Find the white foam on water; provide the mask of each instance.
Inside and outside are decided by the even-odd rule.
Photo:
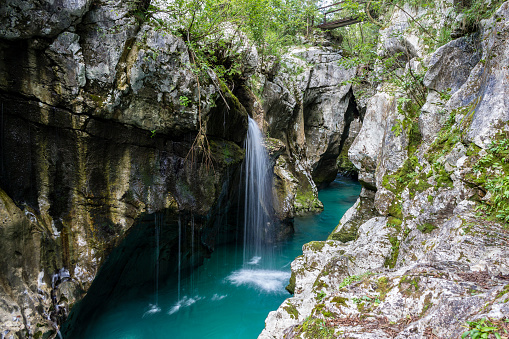
[[[259,261],[260,263],[261,257],[259,256],[255,256],[246,264],[253,265],[258,265]]]
[[[185,296],[175,304],[168,312],[169,316],[177,312],[182,308],[188,307],[192,305],[203,298],[203,297],[198,296],[193,297],[189,297]]]
[[[142,318],[146,318],[144,317],[149,316],[160,312],[161,310],[162,309],[158,306],[153,304],[149,304],[148,310],[144,312]]]
[[[227,295],[222,295],[214,294],[211,299],[213,301],[218,301],[223,299],[227,297]]]
[[[285,286],[288,282],[291,275],[290,272],[271,270],[241,269],[233,272],[227,279],[228,281],[237,286],[246,285],[260,289],[266,292],[283,292]]]

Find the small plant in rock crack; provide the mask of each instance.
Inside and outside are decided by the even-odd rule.
[[[380,297],[376,295],[371,297],[366,295],[359,298],[354,297],[352,300],[355,304],[359,304],[363,302],[372,303],[373,303],[374,306],[378,306],[381,302],[379,298]]]
[[[191,100],[186,96],[180,96],[179,98],[179,102],[181,106],[187,107],[190,104]]]
[[[469,330],[463,333],[461,337],[462,339],[467,338],[476,339],[493,338],[493,335],[496,339],[500,339],[502,338],[498,331],[500,330],[498,327],[494,326],[490,321],[483,317],[482,319],[474,321],[467,321],[465,327],[467,327]]]
[[[322,291],[319,292],[317,296],[320,301],[323,300],[326,296],[326,292],[322,290]]]

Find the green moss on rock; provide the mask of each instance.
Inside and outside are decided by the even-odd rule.
[[[296,277],[295,272],[292,271],[291,276],[289,282],[289,283],[285,288],[289,293],[293,294],[295,293]]]
[[[325,241],[312,241],[304,245],[306,248],[311,250],[315,252],[321,251],[322,249],[325,245]]]
[[[348,298],[340,297],[341,296],[336,296],[331,299],[331,302],[338,304],[342,306],[347,307],[347,304]]]
[[[323,210],[323,205],[314,194],[310,188],[307,190],[300,186],[296,193],[294,205],[297,211],[307,210],[313,212],[318,212]]]
[[[299,315],[299,313],[297,309],[294,304],[288,303],[288,305],[283,307],[284,310],[289,314],[292,319],[298,319]]]
[[[417,229],[423,233],[425,234],[430,233],[435,229],[438,227],[430,223],[422,223],[424,224],[417,225]]]
[[[225,165],[231,165],[241,163],[243,160],[246,152],[235,143],[231,141],[227,141],[222,139],[212,139],[209,141],[211,154],[213,159],[218,163]]]
[[[391,254],[385,259],[384,266],[387,267],[391,268],[391,269],[395,267],[399,255],[400,243],[400,242],[397,236],[395,236],[389,235],[389,240],[391,244]]]

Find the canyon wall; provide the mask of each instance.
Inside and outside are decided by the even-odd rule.
[[[398,74],[423,74],[425,100],[419,105],[413,100],[405,99],[405,90],[383,82],[376,84],[376,94],[366,98],[366,109],[361,130],[347,153],[358,170],[363,189],[358,201],[343,217],[327,241],[303,245],[303,254],[292,263],[292,278],[288,288],[295,294],[267,316],[265,329],[258,338],[459,338],[468,328],[467,320],[479,322],[487,317],[502,335],[509,310],[509,236],[505,200],[508,171],[507,159],[509,130],[508,43],[509,3],[505,1],[490,19],[482,21],[477,32],[464,35],[434,50],[429,49],[422,32],[418,35],[412,18],[434,18],[428,10],[406,6],[392,14],[390,25],[380,31],[379,53],[389,56],[401,50],[409,57]],[[434,12],[437,16],[436,28],[459,20],[448,2],[437,2]]]

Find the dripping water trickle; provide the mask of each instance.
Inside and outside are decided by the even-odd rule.
[[[143,318],[159,312],[162,310],[159,306],[159,282],[160,250],[160,237],[161,227],[164,221],[163,213],[156,212],[154,215],[154,235],[155,249],[154,258],[155,264],[154,271],[155,269],[154,276],[155,282],[154,287],[155,291],[154,296],[154,304],[150,303],[148,309],[147,308],[143,315]]]
[[[160,213],[156,213],[155,218],[155,234],[156,248],[156,252],[155,257],[156,255],[155,278],[155,287],[156,291],[155,296],[155,306],[158,307],[159,299],[158,301],[159,291],[159,267],[160,245],[160,230],[162,218],[162,216]]]
[[[181,300],[180,296],[181,284],[181,251],[182,231],[181,218],[179,214],[178,225],[178,279],[178,283],[177,290],[178,288],[177,295],[177,300],[179,301]]]
[[[194,215],[192,215],[191,218],[191,252],[190,261],[191,265],[194,265],[194,227],[195,229]],[[195,290],[194,289],[193,280],[193,273],[191,273],[190,280],[191,291]]]

